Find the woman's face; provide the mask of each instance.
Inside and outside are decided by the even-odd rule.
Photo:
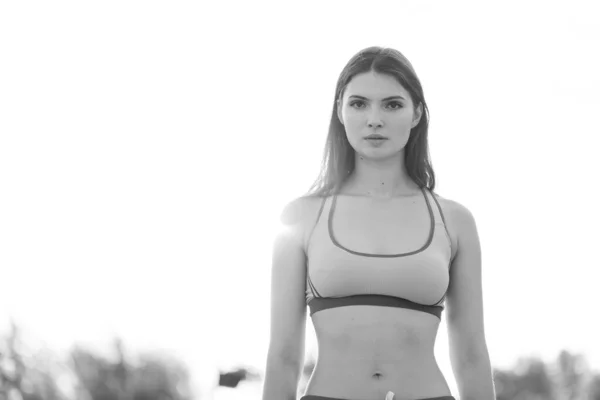
[[[356,152],[366,158],[379,159],[395,156],[403,150],[409,138],[410,130],[418,124],[422,111],[421,104],[415,109],[408,91],[392,76],[377,73],[372,71],[354,76],[343,93],[342,101],[338,100],[337,109],[338,118],[344,126],[348,140]],[[372,134],[383,135],[383,139],[375,140],[366,138]]]

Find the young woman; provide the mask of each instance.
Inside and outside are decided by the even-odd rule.
[[[469,210],[457,202],[443,198],[434,193],[435,179],[428,152],[428,110],[420,82],[408,60],[395,49],[371,47],[358,52],[348,63],[338,79],[321,174],[307,195],[290,202],[281,213],[281,226],[274,243],[271,289],[271,333],[262,400],[295,400],[304,359],[306,310],[308,305],[318,341],[318,359],[302,400],[416,400],[441,400],[454,399],[434,357],[434,344],[442,313],[446,310],[451,362],[461,400],[495,400],[491,367],[484,334],[480,246],[475,222]]]

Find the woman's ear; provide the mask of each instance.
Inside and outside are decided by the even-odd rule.
[[[342,116],[341,106],[342,104],[340,99],[339,98],[336,102],[336,109],[338,118],[341,124],[344,125],[343,119]]]
[[[413,121],[411,127],[411,129],[415,127],[420,121],[421,115],[422,117],[423,108],[422,103],[419,103],[419,104],[416,109],[415,107],[415,112],[413,117]]]

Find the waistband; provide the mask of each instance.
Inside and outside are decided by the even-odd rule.
[[[349,399],[335,398],[323,396],[315,395],[303,395],[300,400],[351,400]],[[452,396],[441,396],[439,397],[434,397],[424,398],[412,399],[415,400],[457,400]]]

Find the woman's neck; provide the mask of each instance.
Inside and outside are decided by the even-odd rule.
[[[362,159],[357,154],[354,171],[348,178],[341,191],[346,194],[361,195],[379,198],[390,198],[415,194],[420,193],[420,187],[411,179],[406,170],[403,159],[397,158],[388,162],[377,162],[377,163]]]

